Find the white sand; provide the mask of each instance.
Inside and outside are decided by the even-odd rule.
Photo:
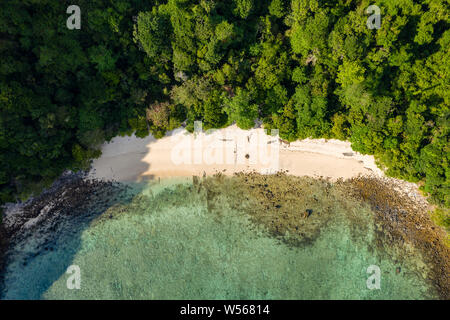
[[[157,140],[151,136],[141,139],[134,136],[128,137],[116,137],[109,143],[103,144],[101,157],[93,161],[92,169],[89,175],[92,178],[129,182],[168,177],[184,177],[196,175],[213,174],[220,171],[228,174],[244,171],[255,171],[263,173],[275,172],[279,170],[288,171],[289,174],[300,176],[328,177],[334,180],[341,178],[350,178],[362,174],[374,174],[381,177],[384,173],[376,166],[373,156],[365,156],[353,151],[349,143],[337,140],[309,139],[293,142],[289,146],[274,137],[265,134],[263,129],[242,130],[235,126],[231,126],[209,135],[202,133],[196,135],[187,133],[184,129],[178,129],[169,133],[163,138]]]

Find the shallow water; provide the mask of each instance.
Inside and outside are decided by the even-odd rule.
[[[152,182],[145,185],[134,185],[134,198],[132,202],[114,206],[82,224],[83,217],[67,222],[50,249],[36,251],[30,238],[22,248],[15,248],[28,256],[24,266],[23,255],[15,253],[6,271],[3,299],[257,299],[425,299],[434,297],[431,289],[417,268],[421,258],[417,255],[417,261],[395,261],[389,254],[377,252],[373,244],[375,235],[372,215],[369,209],[355,205],[355,211],[366,227],[360,230],[352,226],[341,205],[335,204],[333,218],[321,227],[320,234],[312,241],[297,246],[288,244],[289,235],[274,237],[263,225],[255,223],[246,212],[229,206],[222,206],[212,211],[204,193],[190,182],[175,180],[166,180],[161,183]],[[81,289],[68,289],[67,282],[71,275],[65,272],[70,265],[79,266],[81,273]],[[370,275],[367,270],[372,264],[381,268],[380,289],[369,290],[366,282]],[[227,202],[225,197],[219,203]]]

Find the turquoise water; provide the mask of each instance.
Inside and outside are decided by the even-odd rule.
[[[417,264],[406,261],[395,261],[389,254],[373,252],[374,228],[370,210],[355,206],[355,213],[363,220],[367,227],[360,230],[351,229],[345,214],[336,206],[335,217],[326,224],[313,242],[303,246],[289,246],[282,239],[271,236],[262,225],[252,223],[246,213],[225,207],[213,211],[209,210],[205,195],[187,182],[165,181],[161,184],[153,183],[137,188],[132,202],[111,207],[79,229],[80,221],[76,222],[78,227],[69,224],[50,250],[42,251],[28,259],[25,266],[21,260],[11,262],[6,273],[4,299],[245,299],[417,299],[434,298],[422,274],[417,271]],[[81,289],[67,289],[69,274],[64,273],[69,265],[78,265],[81,272]],[[366,269],[371,265],[377,265],[381,270],[380,289],[368,290],[366,282],[369,276]],[[401,272],[395,272],[401,265]]]

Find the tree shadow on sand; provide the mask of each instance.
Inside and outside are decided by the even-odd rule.
[[[10,204],[8,213],[3,219],[4,229],[9,245],[4,258],[5,264],[0,276],[0,299],[41,299],[54,282],[64,276],[71,276],[65,273],[82,245],[83,232],[88,229],[93,221],[103,215],[108,215],[108,209],[114,206],[127,204],[155,177],[151,175],[146,175],[138,182],[122,183],[104,179],[93,179],[91,174],[66,172],[48,189],[38,196],[24,203]],[[150,136],[140,145],[141,149],[138,153],[128,150],[120,150],[124,152],[131,152],[130,161],[120,165],[146,172],[151,165],[141,160],[149,152],[151,143],[157,140]],[[108,158],[114,150],[112,145],[107,144],[103,147],[106,151],[100,160],[108,162]]]

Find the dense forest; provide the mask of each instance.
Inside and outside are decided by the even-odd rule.
[[[0,4],[0,203],[25,198],[50,183],[66,169],[86,169],[91,159],[99,156],[101,143],[117,135],[132,134],[143,137],[151,133],[157,137],[185,122],[187,129],[193,130],[193,121],[202,120],[205,128],[220,128],[235,122],[243,129],[253,128],[255,119],[261,120],[265,128],[278,128],[282,138],[290,141],[306,138],[333,138],[351,141],[353,149],[365,154],[373,154],[388,175],[420,183],[432,201],[446,207],[450,206],[449,163],[450,41],[448,0],[379,0],[374,3],[364,0],[98,0],[59,1],[54,0],[2,0]],[[68,6],[73,4],[81,7],[81,29],[69,30],[66,25]],[[370,30],[366,24],[369,16],[365,9],[375,3],[381,10],[381,28]]]

